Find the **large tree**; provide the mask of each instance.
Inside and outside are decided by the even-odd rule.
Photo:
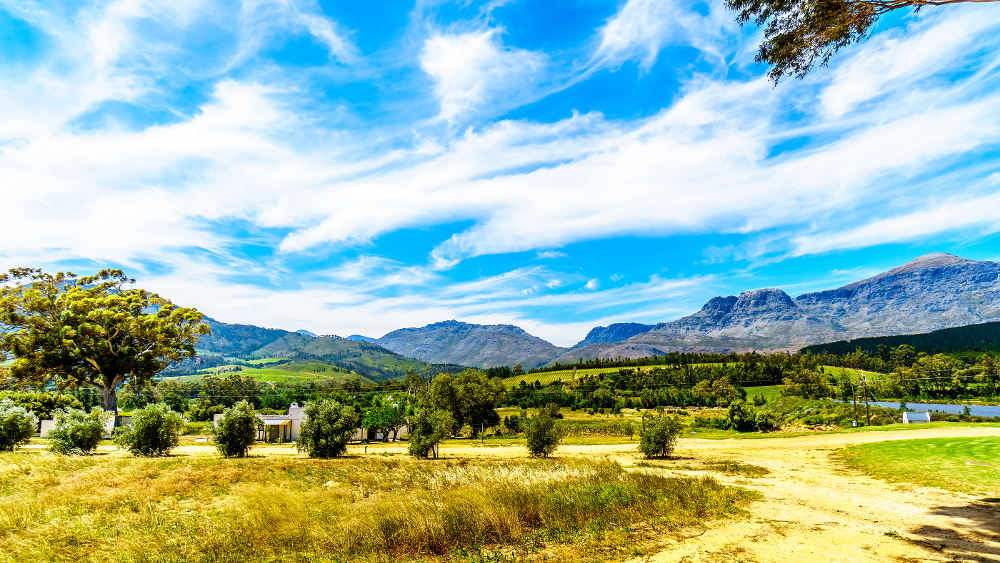
[[[764,38],[756,56],[756,61],[770,65],[769,77],[775,82],[786,76],[804,77],[816,63],[825,64],[841,48],[864,39],[881,16],[896,10],[911,8],[918,10],[927,6],[939,6],[970,2],[984,2],[997,0],[726,0],[726,5],[738,13],[737,20],[741,25],[751,21],[763,28]]]
[[[500,421],[495,409],[507,395],[502,380],[489,378],[485,373],[479,370],[468,369],[456,375],[440,374],[433,379],[424,402],[433,409],[443,409],[451,413],[457,426],[470,425],[475,435],[484,426],[492,426]]]
[[[128,379],[140,385],[171,363],[195,355],[194,345],[199,337],[210,330],[201,322],[203,315],[194,309],[178,307],[168,300],[148,291],[131,287],[135,282],[120,270],[106,269],[93,276],[79,277],[71,273],[47,274],[38,269],[20,268],[0,276],[0,350],[15,358],[9,369],[12,376],[20,382],[43,386],[53,383],[60,388],[92,386],[102,391],[104,410],[117,412],[117,388]]]

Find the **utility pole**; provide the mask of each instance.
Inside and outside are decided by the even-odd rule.
[[[867,376],[863,375],[862,381],[864,388],[865,397],[866,417],[866,426],[870,426],[870,417],[869,402],[867,386]]]
[[[858,423],[857,400],[857,387],[855,386],[853,387],[854,393],[853,391],[854,414],[854,428],[858,427]]]

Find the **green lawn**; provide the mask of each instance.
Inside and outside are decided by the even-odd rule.
[[[838,451],[838,456],[849,466],[875,477],[896,482],[906,482],[963,492],[981,494],[994,494],[1000,491],[1000,437],[982,437],[978,438],[942,438],[915,440],[905,440],[857,445]]]

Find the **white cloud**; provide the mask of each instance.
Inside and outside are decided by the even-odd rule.
[[[242,62],[253,56],[270,42],[279,37],[281,33],[307,33],[327,48],[331,59],[346,64],[354,64],[360,61],[360,53],[338,24],[323,14],[321,7],[314,0],[245,0],[241,5],[239,17],[241,41],[239,53],[231,64]]]
[[[669,106],[649,117],[612,119],[593,111],[547,122],[502,121],[455,133],[416,116],[389,132],[326,130],[318,111],[296,104],[306,89],[263,72],[250,78],[205,78],[214,85],[203,102],[161,125],[80,129],[76,117],[108,100],[141,100],[165,87],[147,79],[177,66],[168,41],[149,40],[160,47],[143,52],[133,23],[153,19],[176,31],[204,18],[217,20],[216,10],[193,4],[165,14],[151,4],[122,2],[61,22],[42,15],[56,52],[33,68],[12,73],[0,86],[0,182],[6,213],[0,224],[0,259],[6,266],[84,261],[124,264],[140,271],[153,261],[172,273],[145,277],[153,288],[221,319],[327,332],[378,335],[391,329],[450,318],[519,324],[559,343],[572,344],[593,324],[615,320],[661,321],[688,310],[692,295],[706,291],[702,279],[660,280],[602,289],[596,278],[548,269],[570,261],[533,262],[566,256],[550,249],[607,236],[734,232],[753,245],[768,236],[767,252],[811,253],[917,239],[942,232],[996,231],[997,186],[948,177],[948,170],[960,168],[978,179],[996,165],[982,157],[1000,145],[1000,99],[994,59],[966,56],[969,44],[987,52],[1000,46],[995,12],[959,10],[911,25],[941,53],[940,58],[919,58],[900,41],[873,41],[806,80],[772,88],[766,80],[689,79]],[[421,67],[435,79],[442,118],[455,122],[505,104],[516,105],[524,88],[553,61],[544,55],[504,46],[497,30],[436,34],[423,45]],[[649,61],[680,32],[663,26],[668,4],[631,0],[603,31],[602,56],[608,64],[629,57]],[[262,11],[244,21],[246,61],[270,38],[266,14],[280,13],[281,33],[316,34],[341,63],[357,54],[342,31],[306,4],[261,1]],[[378,238],[394,231],[461,222],[472,225],[403,262],[379,257]],[[528,251],[531,266],[463,283],[449,283],[447,268],[474,256]],[[239,256],[242,226],[264,232],[277,254],[257,260]],[[708,18],[695,14],[686,29],[724,29],[712,7]],[[231,281],[240,276],[275,277],[285,290]],[[540,321],[556,306],[578,313],[571,323]],[[969,26],[968,38],[954,32],[972,13],[991,23]],[[960,62],[966,73],[945,80],[926,80]],[[706,254],[720,260],[749,255],[728,246]],[[296,278],[294,267],[329,263],[323,271]],[[722,53],[727,40],[714,31],[703,39]],[[772,155],[775,145],[800,140],[803,148]],[[913,66],[913,60],[930,61],[927,72]],[[891,68],[912,69],[916,82]]]
[[[968,52],[976,50],[978,34],[995,28],[1000,20],[1000,15],[981,11],[968,11],[946,19],[937,14],[912,24],[905,32],[897,29],[876,35],[871,42],[848,50],[840,55],[845,62],[835,69],[830,84],[822,90],[820,99],[827,118],[840,118],[860,104],[887,92],[898,92],[911,88],[918,82],[950,68],[955,68]]]
[[[593,58],[605,65],[617,66],[628,60],[637,59],[646,71],[655,63],[661,50],[668,45],[681,44],[692,46],[717,59],[724,56],[725,35],[736,32],[732,16],[717,2],[702,3],[695,10],[695,3],[682,0],[628,0],[622,7],[600,30],[600,44]],[[704,16],[699,10],[707,10]]]
[[[812,254],[834,250],[868,247],[883,244],[912,241],[931,235],[977,228],[986,233],[1000,232],[1000,217],[997,212],[1000,207],[1000,192],[979,197],[934,201],[932,205],[906,213],[872,221],[861,226],[837,232],[827,232],[794,238],[794,255]],[[996,185],[994,189],[1000,189],[1000,185]]]
[[[545,63],[544,55],[520,49],[505,47],[502,43],[497,29],[456,34],[440,33],[431,36],[425,42],[420,57],[421,68],[435,81],[435,90],[440,101],[440,117],[450,121],[456,120],[468,112],[480,109],[485,104],[514,94],[525,87],[525,82],[532,83],[543,70]]]

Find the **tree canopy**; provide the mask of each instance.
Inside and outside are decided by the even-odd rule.
[[[195,355],[194,345],[199,336],[208,332],[208,327],[200,322],[204,316],[193,308],[181,308],[154,293],[129,286],[136,283],[120,270],[106,269],[93,276],[79,277],[71,273],[48,274],[37,269],[19,268],[0,276],[0,329],[5,330],[0,342],[0,350],[15,358],[8,371],[15,380],[41,387],[52,383],[61,388],[92,386],[102,390],[104,409],[117,412],[116,388],[127,380],[143,383],[172,362]]]
[[[973,1],[997,1],[993,0],[726,0],[726,6],[737,12],[737,21],[742,25],[750,21],[763,28],[764,38],[756,56],[756,62],[770,64],[769,77],[775,82],[786,76],[802,78],[817,64],[826,64],[833,55],[842,48],[865,38],[881,16],[899,9],[949,5]]]
[[[426,402],[432,409],[442,409],[450,411],[458,428],[467,424],[472,427],[474,433],[478,432],[482,426],[490,426],[500,422],[495,410],[507,395],[502,381],[490,379],[483,371],[468,369],[459,374],[441,374],[435,377],[428,390]]]

